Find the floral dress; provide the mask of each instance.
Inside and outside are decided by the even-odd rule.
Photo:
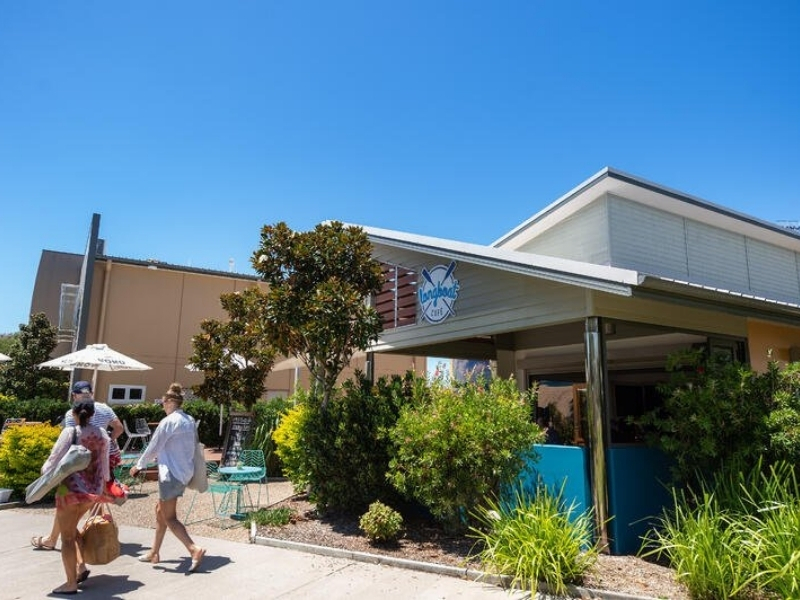
[[[109,459],[109,448],[110,438],[105,430],[93,425],[89,425],[85,427],[67,427],[63,429],[51,452],[49,457],[42,467],[42,473],[54,468],[66,453],[73,442],[73,433],[77,430],[77,442],[91,451],[92,457],[89,466],[85,469],[72,474],[65,478],[56,489],[56,507],[91,502],[112,502],[113,500],[105,495],[106,481],[110,478]]]

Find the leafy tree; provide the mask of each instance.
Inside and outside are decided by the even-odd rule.
[[[382,328],[379,313],[365,301],[380,291],[383,281],[380,263],[371,257],[371,244],[361,227],[345,227],[340,221],[321,224],[309,232],[294,232],[282,221],[276,225],[262,227],[260,245],[251,258],[253,267],[269,285],[261,323],[262,333],[281,354],[300,358],[310,371],[312,378],[312,392],[322,394],[322,406],[326,406],[338,377],[356,350],[365,350],[371,342],[375,342]]]
[[[249,411],[265,391],[265,380],[274,363],[276,352],[267,339],[249,325],[258,319],[264,308],[265,296],[258,288],[253,287],[240,292],[221,295],[221,304],[230,317],[227,323],[211,319],[201,322],[201,333],[192,337],[194,352],[189,362],[195,369],[203,371],[205,376],[203,383],[192,387],[194,393],[201,397],[229,407],[240,401]]]
[[[32,399],[38,397],[67,398],[69,376],[67,372],[49,368],[41,369],[36,366],[48,360],[51,352],[57,347],[57,330],[52,326],[44,313],[32,314],[27,325],[20,325],[20,330],[8,353],[12,360],[3,368],[0,380],[0,393],[22,399]]]
[[[13,333],[9,334],[0,334],[0,353],[8,355],[13,345],[17,339],[19,334],[17,333]]]

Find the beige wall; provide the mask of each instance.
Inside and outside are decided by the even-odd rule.
[[[781,325],[750,319],[748,323],[748,348],[751,364],[754,369],[762,372],[766,370],[770,354],[772,359],[783,363],[790,362],[790,348],[800,348],[800,327]]]
[[[96,262],[86,343],[103,343],[152,367],[149,371],[100,372],[97,377],[96,396],[100,399],[107,399],[110,385],[146,386],[146,398],[150,400],[161,397],[172,381],[178,381],[186,388],[202,382],[202,373],[192,372],[185,368],[192,353],[191,337],[200,332],[200,323],[205,319],[225,319],[227,315],[219,302],[220,295],[242,290],[253,285],[265,285],[255,281],[231,276],[149,267],[145,265],[122,263],[101,259]],[[287,395],[293,392],[296,386],[307,389],[309,385],[308,371],[303,367],[296,382],[295,369],[273,371],[267,378],[267,396]],[[425,360],[401,355],[376,355],[375,377],[412,370],[424,375]],[[365,370],[365,357],[354,358],[352,366],[343,372],[342,379],[351,376],[355,369]],[[90,379],[92,372],[83,372],[80,376]]]

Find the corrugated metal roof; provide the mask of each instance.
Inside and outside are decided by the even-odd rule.
[[[576,285],[625,296],[631,295],[631,287],[638,284],[640,277],[638,273],[631,270],[587,263],[566,259],[520,252],[421,235],[365,226],[354,225],[363,229],[373,244],[433,254],[442,257],[485,266],[496,269],[539,277],[543,279]]]
[[[107,255],[98,255],[95,260],[110,260],[116,263],[147,267],[153,267],[159,269],[198,274],[202,274],[255,281],[260,281],[260,277],[254,275],[200,268],[174,264],[153,260],[145,260]]]

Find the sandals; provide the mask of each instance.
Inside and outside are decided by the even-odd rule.
[[[154,553],[151,551],[149,551],[144,554],[139,556],[137,559],[140,562],[156,564],[160,562],[160,558],[158,553]]]
[[[90,570],[86,569],[82,570],[77,576],[76,580],[79,585],[86,581],[86,580],[90,574]]]
[[[35,548],[41,550],[55,550],[55,544],[51,545],[44,544],[44,540],[50,538],[47,536],[33,536],[31,539],[31,545]]]
[[[189,568],[189,572],[192,573],[196,571],[200,565],[207,551],[203,548],[198,548],[194,555],[192,555],[192,559],[191,564]]]

